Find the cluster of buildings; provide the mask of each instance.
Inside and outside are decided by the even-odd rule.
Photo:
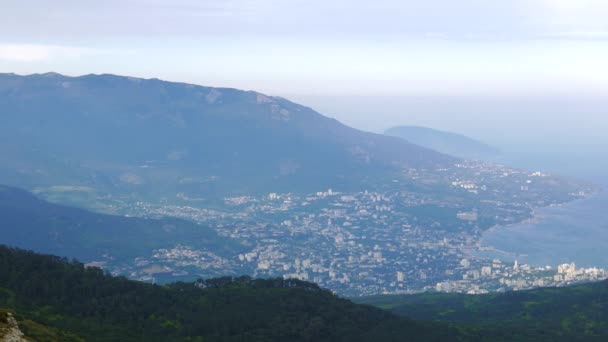
[[[528,218],[535,207],[559,203],[576,198],[577,191],[544,191],[557,183],[548,175],[513,170],[498,165],[467,161],[450,169],[404,171],[407,178],[429,185],[428,189],[411,187],[397,181],[390,187],[380,190],[353,192],[342,192],[331,189],[305,194],[271,192],[262,196],[242,196],[225,198],[223,210],[200,208],[194,202],[182,205],[139,203],[125,205],[130,213],[150,217],[169,216],[201,222],[215,229],[221,236],[243,242],[244,250],[230,257],[221,257],[212,250],[196,250],[183,241],[143,256],[149,264],[166,266],[174,274],[204,277],[216,276],[223,271],[225,275],[251,275],[257,277],[281,277],[310,281],[345,295],[369,295],[385,293],[407,293],[431,289],[448,292],[480,293],[505,289],[520,289],[538,286],[549,286],[605,277],[605,271],[575,270],[566,267],[555,270],[538,269],[525,265],[509,267],[498,261],[470,258],[483,231],[495,225],[507,224]],[[151,276],[146,271],[149,265],[133,266],[128,271],[140,278]]]
[[[472,294],[481,294],[496,291],[523,290],[541,287],[556,287],[565,286],[577,283],[597,281],[608,278],[608,271],[597,268],[576,268],[574,263],[559,265],[556,269],[550,266],[540,267],[534,267],[525,264],[521,265],[516,261],[510,267],[499,260],[494,259],[490,265],[484,260],[479,260],[475,268],[471,267],[470,261],[463,259],[461,265],[463,269],[470,269],[463,274],[463,278],[459,280],[448,280],[436,283],[434,290],[438,292],[454,292]]]

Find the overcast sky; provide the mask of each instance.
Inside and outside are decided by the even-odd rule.
[[[2,70],[26,73],[51,70],[73,74],[93,72],[111,72],[255,89],[272,93],[295,94],[453,94],[497,91],[569,91],[572,83],[581,84],[589,91],[600,91],[608,85],[608,19],[608,0],[519,0],[499,1],[477,0],[377,0],[373,1],[341,0],[221,0],[215,1],[195,0],[111,0],[97,1],[75,0],[3,0],[0,15],[0,64]]]
[[[608,0],[373,0],[217,0],[147,0],[0,0],[0,72],[28,73],[54,71],[72,75],[103,72],[256,90],[299,100],[360,128],[378,131],[393,124],[404,123],[424,124],[471,133],[488,130],[496,119],[509,129],[520,129],[530,122],[541,124],[555,109],[566,123],[551,134],[574,128],[593,131],[595,137],[608,128],[608,114],[603,108],[608,91]],[[550,106],[551,98],[573,97],[579,100],[570,103],[590,103],[580,99],[594,97],[593,108]],[[516,98],[543,98],[524,111]],[[501,103],[501,108],[493,117],[491,103]],[[453,97],[468,99],[455,101],[433,101]],[[489,100],[508,96],[515,100]],[[423,98],[432,100],[406,100]]]

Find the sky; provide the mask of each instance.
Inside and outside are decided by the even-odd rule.
[[[24,74],[53,71],[70,75],[109,73],[255,90],[296,100],[358,128],[378,132],[393,125],[413,124],[457,131],[495,142],[518,141],[523,144],[540,144],[559,141],[580,142],[592,146],[607,146],[608,109],[608,0],[517,0],[499,1],[477,0],[348,0],[173,0],[169,1],[151,0],[0,0],[0,71]]]

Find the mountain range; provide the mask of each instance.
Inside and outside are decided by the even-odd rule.
[[[103,74],[69,77],[54,73],[28,75],[0,74],[0,175],[6,183],[27,188],[68,184],[91,187],[109,192],[134,193],[158,197],[183,192],[198,195],[284,191],[316,191],[330,187],[362,189],[398,176],[404,168],[435,168],[454,163],[454,158],[393,137],[359,131],[288,100],[255,92]]]
[[[477,140],[457,133],[447,132],[425,127],[413,126],[396,126],[385,131],[386,135],[400,138],[412,143],[446,154],[465,159],[476,160],[484,160],[492,158],[500,154],[500,150]]]
[[[111,75],[66,76],[49,73],[24,76],[0,73],[0,178],[7,186],[0,185],[0,333],[43,341],[283,341],[522,340],[597,340],[606,335],[606,283],[480,296],[427,293],[418,295],[357,298],[359,305],[315,284],[352,294],[403,293],[415,281],[417,288],[428,289],[428,282],[468,278],[469,252],[486,228],[530,218],[535,208],[585,197],[592,187],[539,172],[515,170],[499,165],[460,159],[482,159],[496,152],[492,147],[462,136],[420,128],[399,127],[381,135],[359,131],[288,100],[255,92]],[[104,203],[104,210],[122,215],[94,212],[66,205],[89,196]],[[484,272],[485,259],[474,265]]]
[[[408,269],[417,288],[443,279],[448,268],[462,259],[458,254],[430,265],[419,265],[420,253],[438,254],[410,241],[414,238],[426,241],[444,239],[439,249],[462,251],[464,242],[478,239],[481,232],[495,225],[517,222],[530,217],[536,207],[562,203],[585,196],[588,187],[574,181],[493,164],[461,160],[394,137],[355,130],[308,108],[283,99],[254,92],[111,75],[90,75],[71,77],[49,73],[24,76],[0,73],[0,180],[9,187],[0,188],[0,209],[4,217],[2,243],[78,259],[103,266],[108,271],[141,280],[169,282],[203,276],[246,274],[280,276],[294,272],[307,280],[304,270],[314,264],[320,285],[362,294],[372,281],[377,287],[374,291],[396,290],[397,284],[391,281],[397,270]],[[331,263],[336,254],[353,261],[369,253],[370,249],[396,253],[372,274],[364,272],[365,267],[356,263]],[[39,199],[17,188],[38,194]],[[309,260],[304,267],[297,259]],[[382,264],[382,256],[371,260]]]

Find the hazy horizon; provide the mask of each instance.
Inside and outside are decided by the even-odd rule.
[[[541,154],[547,151],[576,155],[581,152],[603,155],[608,142],[604,132],[608,131],[608,69],[604,67],[608,54],[608,4],[599,0],[520,0],[501,3],[472,0],[449,2],[434,0],[425,2],[381,0],[372,4],[364,1],[296,1],[287,3],[271,0],[191,1],[107,1],[102,4],[87,4],[64,0],[50,3],[42,1],[5,1],[0,16],[0,71],[27,74],[54,71],[69,75],[107,73],[258,91],[284,97],[307,106],[356,128],[379,133],[394,125],[418,125],[465,134],[494,145]]]
[[[329,3],[316,0],[285,3],[273,0],[250,0],[206,1],[181,0],[168,3],[147,0],[107,1],[102,4],[86,4],[64,0],[51,3],[38,0],[27,2],[5,1],[0,19],[0,70],[21,73],[55,71],[69,75],[106,72],[256,90],[277,95],[297,95],[450,96],[459,95],[586,94],[605,95],[608,76],[603,66],[608,54],[608,5],[600,0],[519,0],[506,3],[488,3],[477,0],[465,0],[454,3],[436,0],[426,2],[381,0],[373,4],[363,1],[333,1]]]

